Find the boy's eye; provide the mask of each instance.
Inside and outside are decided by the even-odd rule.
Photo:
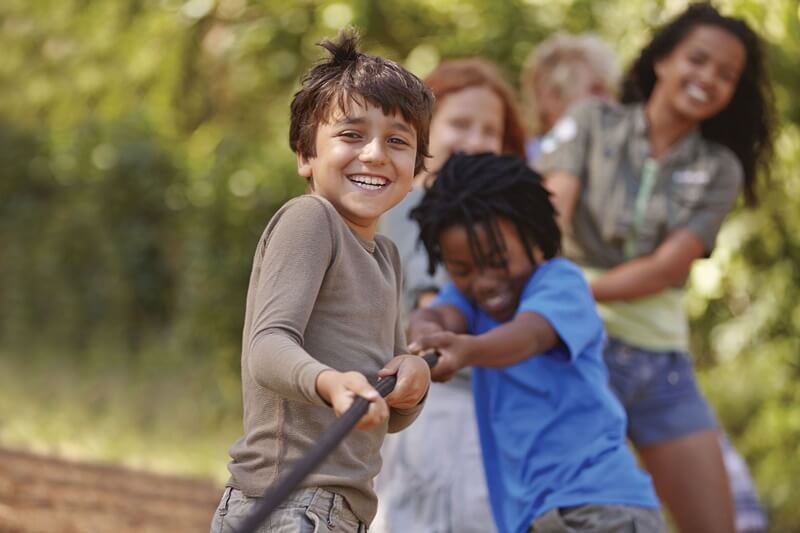
[[[347,130],[339,133],[339,137],[344,137],[350,139],[357,139],[361,138],[361,137],[360,133],[351,130]]]
[[[453,278],[459,278],[468,276],[470,273],[470,269],[462,264],[456,264],[445,261],[444,265],[449,275]]]
[[[507,264],[506,259],[503,254],[496,250],[485,257],[485,267],[490,268],[498,268],[496,269],[506,268]]]
[[[403,138],[395,136],[389,138],[389,142],[393,144],[404,145],[409,145],[410,143],[408,142]]]

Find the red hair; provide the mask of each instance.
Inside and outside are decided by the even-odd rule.
[[[437,105],[449,94],[473,87],[486,87],[493,91],[502,101],[504,112],[504,124],[502,153],[507,154],[513,154],[525,159],[525,134],[519,114],[515,93],[511,86],[504,80],[496,66],[490,61],[479,58],[469,58],[444,61],[439,64],[424,80],[436,98],[437,104],[433,104],[435,117]]]

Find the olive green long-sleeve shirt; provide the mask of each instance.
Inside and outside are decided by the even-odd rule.
[[[402,284],[400,261],[396,247],[389,239],[377,234],[374,241],[364,241],[351,230],[328,201],[312,194],[288,201],[272,218],[257,245],[247,298],[242,351],[242,371],[244,435],[232,445],[229,484],[249,496],[258,496],[285,474],[335,421],[335,413],[316,393],[316,378],[322,370],[358,371],[374,382],[380,369],[394,356],[405,352],[405,340],[401,325],[399,301]],[[388,423],[365,431],[353,430],[319,468],[302,483],[301,487],[322,487],[343,495],[358,518],[369,525],[375,514],[377,502],[371,483],[381,466],[380,448],[386,432],[398,431],[412,422],[422,406],[406,411],[392,409]]]

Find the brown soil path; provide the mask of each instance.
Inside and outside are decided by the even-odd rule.
[[[164,476],[124,469],[119,467],[78,463],[16,451],[0,449],[0,532],[7,533],[191,533],[208,531],[211,518],[222,490],[210,481]]]

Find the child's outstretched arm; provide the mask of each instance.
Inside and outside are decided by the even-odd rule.
[[[410,318],[408,328],[409,350],[415,353],[421,353],[425,351],[419,340],[432,336],[447,333],[453,334],[464,333],[468,331],[466,318],[457,307],[450,305],[440,305],[433,307],[421,308],[414,311]],[[448,381],[460,367],[453,366],[451,357],[441,357],[431,372],[431,378],[435,381]]]
[[[453,317],[452,313],[460,313],[455,307],[443,305],[412,315],[410,330],[411,350],[416,352],[434,348],[438,349],[442,355],[432,373],[432,378],[436,381],[447,381],[459,369],[468,366],[505,367],[518,363],[534,354],[543,352],[553,347],[560,341],[556,332],[547,320],[536,312],[520,312],[511,320],[481,335],[472,335],[454,332],[445,327],[449,319],[452,324]],[[436,325],[440,327],[439,331],[435,331]]]

